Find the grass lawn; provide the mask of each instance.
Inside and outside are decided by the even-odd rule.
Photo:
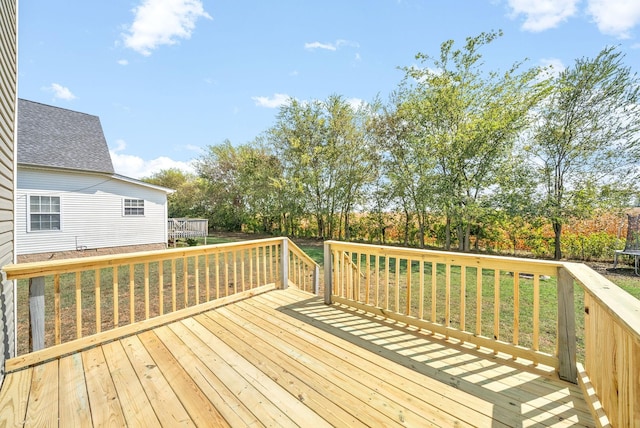
[[[604,274],[605,277],[624,290],[633,296],[640,301],[640,276],[630,276],[614,275],[610,275]]]

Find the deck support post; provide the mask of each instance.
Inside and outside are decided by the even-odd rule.
[[[317,264],[314,266],[313,277],[313,293],[318,296],[319,290],[319,267]]]
[[[328,305],[332,303],[332,264],[333,256],[332,258],[330,243],[325,241],[324,244],[324,303]]]
[[[577,383],[576,346],[576,327],[574,303],[574,287],[573,278],[565,268],[561,267],[558,270],[557,284],[558,304],[558,327],[557,354],[559,361],[559,365],[558,374],[559,378],[572,383]]]
[[[282,289],[286,289],[288,286],[289,262],[288,238],[284,237],[281,244],[281,287]]]
[[[44,296],[45,286],[45,276],[30,278],[29,281],[29,309],[30,319],[29,342],[29,346],[30,352],[41,350],[45,348],[45,328],[44,324],[45,318],[45,300]]]

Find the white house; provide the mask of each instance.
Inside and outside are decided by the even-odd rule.
[[[115,174],[99,117],[20,99],[18,103],[16,222],[15,227],[18,260],[34,260],[56,258],[57,253],[70,251],[94,254],[107,251],[115,252],[166,247],[167,238],[167,196],[172,190]]]

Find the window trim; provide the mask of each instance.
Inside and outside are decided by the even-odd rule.
[[[122,217],[145,217],[146,213],[145,208],[145,200],[140,198],[122,198]],[[127,209],[135,209],[137,210],[142,209],[142,214],[137,214],[127,213]],[[136,203],[142,202],[142,205],[131,206],[127,206],[127,202],[132,203],[130,202],[136,201]]]
[[[27,233],[47,233],[51,232],[56,233],[63,231],[63,215],[62,211],[63,198],[59,195],[42,194],[38,193],[31,194],[26,194],[26,219]],[[60,226],[58,229],[32,230],[31,214],[32,216],[31,207],[31,197],[41,197],[58,198],[59,204],[59,213],[33,213],[36,214],[57,214],[59,217],[59,222]]]

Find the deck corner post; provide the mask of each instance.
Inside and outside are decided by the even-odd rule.
[[[558,269],[557,289],[558,301],[558,323],[557,354],[559,361],[558,375],[560,379],[573,383],[577,383],[576,346],[576,325],[574,303],[574,285],[573,278],[570,274],[563,266]]]
[[[281,248],[281,288],[285,290],[288,286],[289,262],[289,254],[288,243],[289,241],[287,237],[284,237],[282,241]]]
[[[45,303],[44,299],[45,283],[45,276],[30,278],[29,281],[29,317],[30,321],[29,338],[29,346],[30,352],[41,350],[45,348],[45,334],[44,330],[45,312]]]
[[[313,277],[313,293],[318,296],[319,290],[319,267],[317,264],[314,266]]]
[[[332,304],[332,269],[333,271],[332,263],[333,257],[332,259],[331,247],[329,242],[325,240],[324,245],[324,303],[328,305]]]

